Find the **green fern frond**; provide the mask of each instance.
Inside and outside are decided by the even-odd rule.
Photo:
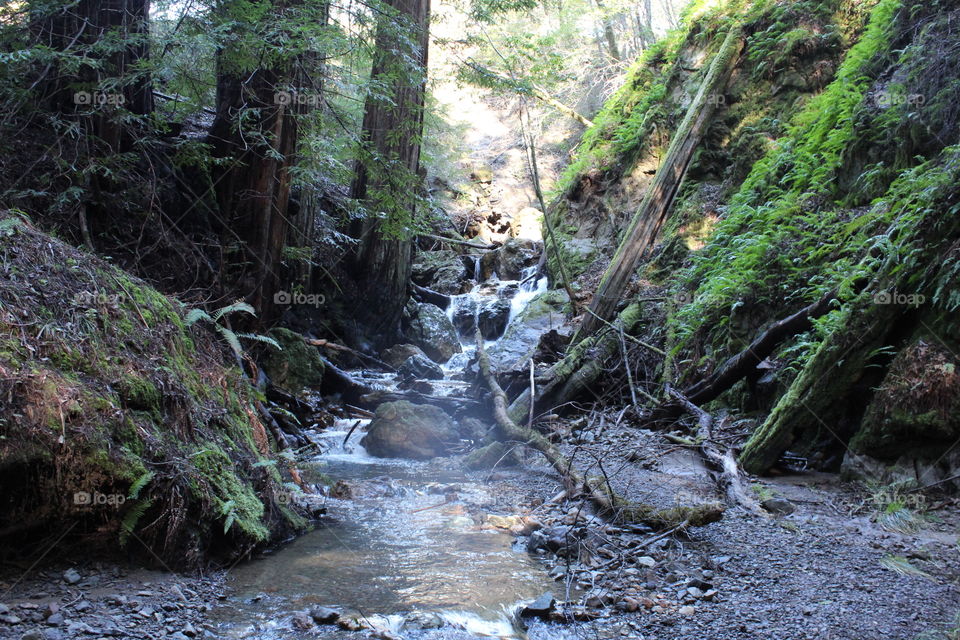
[[[153,499],[139,500],[131,507],[122,520],[119,540],[121,547],[125,546],[136,527],[140,519],[147,510],[152,506]]]
[[[276,348],[278,350],[282,351],[282,348],[276,340],[265,335],[249,333],[238,333],[238,337],[258,342],[264,343]]]
[[[201,320],[209,321],[213,321],[210,315],[203,310],[198,308],[193,308],[185,315],[184,322],[185,326],[189,327]]]
[[[237,312],[244,312],[254,316],[256,315],[255,310],[251,305],[245,302],[239,301],[237,302],[223,307],[214,312],[213,319],[218,320],[227,315]]]
[[[147,471],[136,480],[131,486],[128,493],[128,499],[137,499],[142,489],[152,480],[155,475],[153,471]]]

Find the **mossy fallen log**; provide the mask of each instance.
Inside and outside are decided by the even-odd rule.
[[[720,520],[724,510],[723,506],[715,503],[662,509],[652,505],[632,502],[616,494],[605,479],[584,476],[560,450],[543,435],[529,428],[521,426],[509,415],[506,394],[498,383],[483,345],[483,340],[478,331],[477,348],[480,370],[492,394],[496,422],[506,438],[521,442],[543,454],[560,476],[569,496],[581,493],[590,499],[600,515],[614,520],[626,522],[641,522],[657,528],[666,528],[680,526],[701,526]]]
[[[535,409],[556,406],[573,399],[594,385],[604,370],[604,362],[621,349],[619,330],[610,329],[588,337],[572,347],[562,360],[553,365],[541,378],[535,397],[531,398],[531,394],[529,388],[521,393],[508,408],[508,415],[513,421],[522,422],[530,410],[532,401]],[[619,315],[615,324],[617,328],[629,334],[642,321],[642,306],[638,301],[627,306]]]

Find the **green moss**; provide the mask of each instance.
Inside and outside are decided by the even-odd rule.
[[[132,374],[125,374],[119,380],[116,386],[121,400],[132,409],[148,411],[159,411],[161,406],[161,393],[152,382],[143,377]]]
[[[266,351],[261,360],[261,365],[274,384],[293,393],[301,393],[305,388],[316,387],[321,384],[325,367],[317,348],[306,344],[301,335],[284,328],[274,328],[268,334],[281,346],[281,350],[271,347],[266,347]]]
[[[249,483],[241,480],[236,474],[233,461],[218,445],[208,444],[189,458],[199,475],[213,490],[212,499],[224,523],[225,532],[235,526],[256,541],[265,541],[269,536],[269,531],[262,521],[264,513],[264,505],[253,491]],[[201,486],[197,484],[197,491],[204,491]]]

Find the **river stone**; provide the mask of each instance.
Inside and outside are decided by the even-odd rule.
[[[510,239],[498,248],[485,254],[481,260],[481,276],[485,281],[495,274],[501,280],[519,280],[523,268],[536,264],[542,247],[542,243],[530,240]]]
[[[445,376],[440,366],[432,361],[424,355],[415,354],[408,358],[398,369],[398,371],[402,378],[428,379],[433,380],[441,379]]]
[[[433,304],[411,301],[406,306],[404,312],[407,334],[411,342],[419,346],[430,359],[440,364],[447,362],[455,354],[461,352],[461,347],[456,330],[442,309]]]
[[[411,344],[398,344],[382,351],[379,356],[381,360],[395,369],[399,369],[410,357],[417,355],[425,357],[427,356],[418,346]]]
[[[322,382],[325,366],[317,348],[306,344],[302,335],[285,328],[280,327],[269,330],[268,336],[280,344],[281,350],[266,345],[264,355],[260,360],[261,366],[273,384],[295,395],[307,388],[318,387]]]
[[[340,616],[339,611],[331,608],[319,606],[315,606],[309,610],[309,614],[315,623],[320,624],[334,624]]]
[[[421,459],[427,459],[448,454],[452,446],[458,442],[458,435],[455,423],[443,410],[438,407],[427,405],[416,405],[407,401],[382,403],[377,409],[373,420],[368,427],[368,432],[361,441],[361,445],[373,456]]]
[[[533,602],[523,608],[520,613],[520,617],[547,617],[554,610],[556,601],[552,593],[548,592],[542,595]]]
[[[460,290],[462,281],[466,278],[467,273],[461,256],[451,250],[440,250],[438,251],[427,251],[418,253],[413,261],[411,278],[414,283],[421,286],[446,295],[456,295]]]
[[[504,332],[508,324],[511,309],[511,305],[509,301],[505,300],[496,300],[487,304],[480,310],[478,322],[481,333],[484,339],[489,340],[493,340],[499,338]]]

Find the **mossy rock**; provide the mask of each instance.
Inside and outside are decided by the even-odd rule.
[[[496,441],[470,452],[464,459],[464,466],[470,470],[490,469],[496,467],[515,466],[520,464],[519,455],[515,447],[499,441]]]
[[[295,394],[302,393],[305,389],[319,387],[322,381],[325,368],[324,363],[316,347],[306,344],[302,335],[285,328],[273,328],[267,334],[281,346],[281,350],[271,347],[266,347],[267,351],[261,359],[261,365],[273,384]]]
[[[361,441],[361,445],[372,455],[379,457],[391,457],[421,459],[426,459],[449,454],[453,445],[459,443],[459,435],[455,424],[451,417],[438,407],[429,405],[416,405],[408,401],[398,401],[380,404],[376,411],[367,433]]]

